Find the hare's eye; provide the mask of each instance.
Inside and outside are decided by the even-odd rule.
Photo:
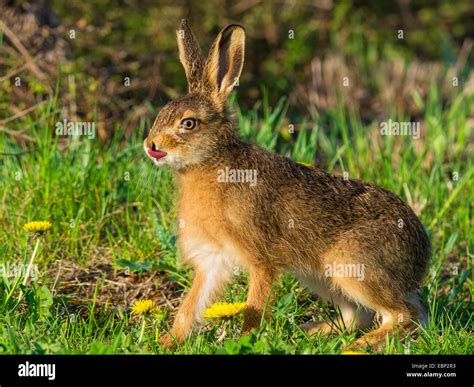
[[[188,119],[183,119],[181,122],[180,127],[187,130],[191,130],[195,128],[196,128],[197,124],[198,124],[197,120],[190,118],[186,118]]]

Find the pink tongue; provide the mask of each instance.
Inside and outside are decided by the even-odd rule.
[[[154,158],[159,159],[167,155],[167,153],[162,151],[149,149],[148,152],[149,155]]]

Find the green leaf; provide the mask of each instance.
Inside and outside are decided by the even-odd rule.
[[[153,266],[152,262],[149,261],[135,262],[125,259],[121,258],[117,258],[114,262],[118,267],[124,268],[129,270],[132,272],[147,272],[151,270]]]
[[[51,316],[51,307],[53,304],[53,297],[49,289],[44,285],[37,289],[36,296],[37,294],[37,305],[38,313],[40,318],[47,318]]]
[[[458,237],[458,233],[457,232],[453,234],[452,234],[448,240],[448,241],[445,246],[444,250],[444,254],[447,255],[452,249]]]

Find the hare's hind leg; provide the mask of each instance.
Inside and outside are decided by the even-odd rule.
[[[426,314],[422,305],[412,294],[405,301],[396,303],[391,309],[386,305],[380,308],[375,307],[378,313],[381,317],[381,323],[378,328],[364,335],[358,339],[347,348],[348,350],[363,349],[370,347],[376,351],[381,351],[385,344],[387,335],[398,333],[402,335],[408,335],[417,329],[417,322],[426,323]]]
[[[300,327],[307,332],[310,337],[318,333],[324,334],[341,332],[342,331],[347,331],[351,332],[360,329],[365,329],[370,328],[373,324],[374,313],[370,312],[344,297],[344,296],[338,294],[332,296],[331,299],[338,311],[337,315],[334,320],[317,322],[309,322],[301,325]]]
[[[358,306],[357,303],[344,296],[339,292],[334,291],[327,278],[315,275],[307,275],[295,274],[301,283],[324,301],[334,303],[339,312],[336,318],[332,321],[308,322],[299,326],[311,336],[317,333],[327,334],[333,332],[339,332],[343,330],[353,331],[359,329],[365,329],[371,327],[373,322],[374,313]]]

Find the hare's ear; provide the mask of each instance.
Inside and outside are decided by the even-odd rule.
[[[185,19],[182,19],[177,34],[177,38],[179,50],[179,57],[185,71],[188,83],[189,92],[195,91],[201,88],[202,77],[205,60],[198,43]]]
[[[208,92],[216,103],[221,109],[225,109],[226,100],[233,88],[237,83],[242,71],[244,60],[245,36],[245,32],[244,28],[238,25],[230,25],[221,31],[214,42],[212,46],[204,68],[203,81],[203,85],[204,91]]]

